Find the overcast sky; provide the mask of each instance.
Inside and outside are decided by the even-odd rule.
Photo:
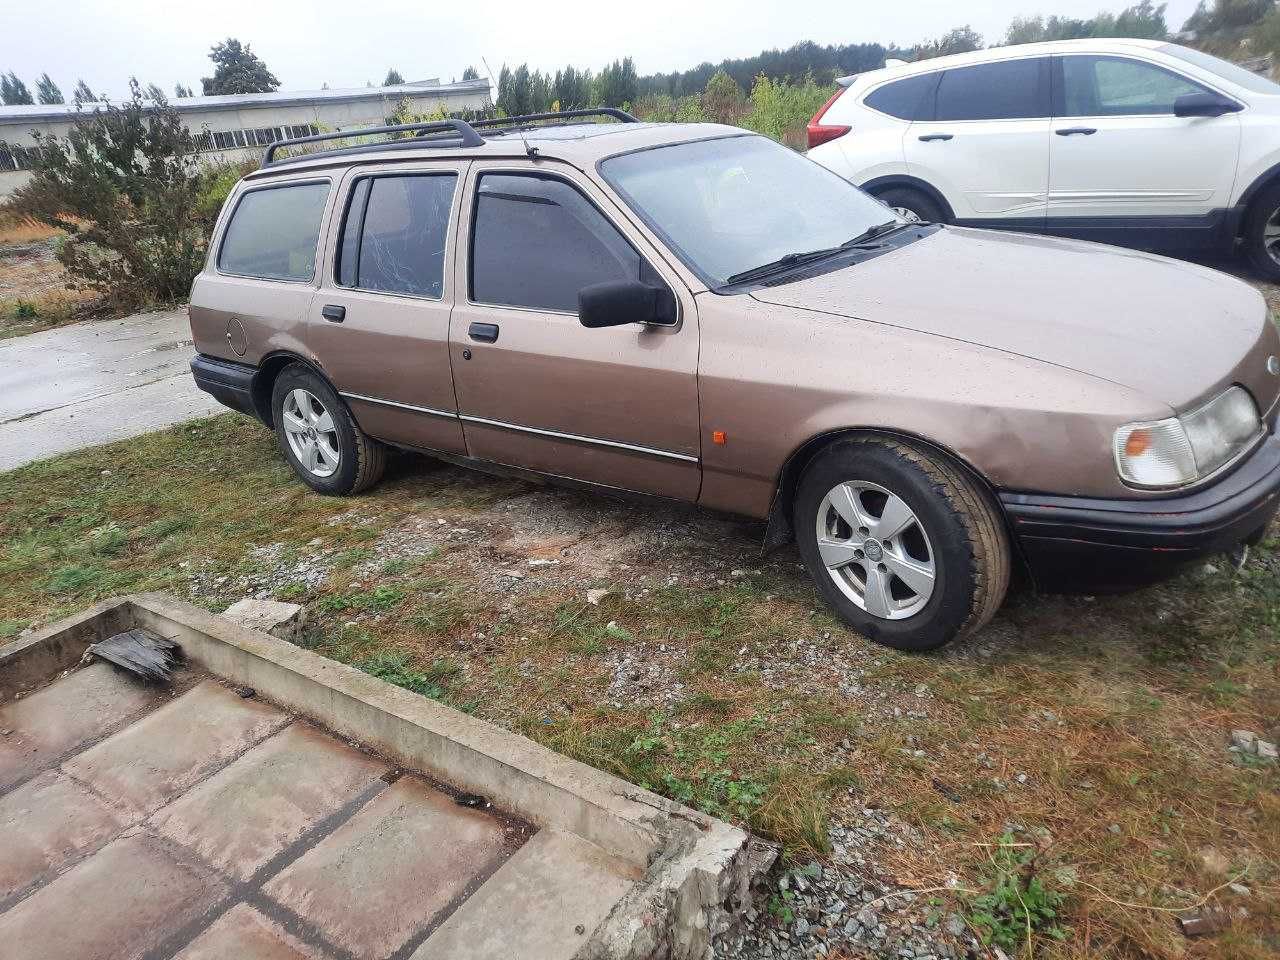
[[[1002,36],[1010,18],[1035,14],[1086,17],[1096,14],[1106,0],[991,0],[971,7],[941,0],[763,2],[759,0],[647,0],[616,5],[605,0],[558,2],[397,3],[381,0],[218,0],[210,5],[157,0],[59,0],[55,3],[0,0],[0,71],[14,70],[34,92],[34,79],[47,70],[68,97],[78,78],[118,100],[132,75],[170,91],[178,80],[200,92],[200,78],[211,73],[209,46],[231,35],[251,45],[288,90],[378,84],[392,66],[408,80],[459,78],[465,66],[487,60],[495,75],[503,62],[553,70],[568,63],[594,70],[616,57],[631,55],[640,74],[682,69],[810,39],[825,44],[863,42],[911,44],[967,22],[992,42]],[[1171,0],[1166,18],[1175,32],[1194,9],[1196,0]],[[1105,8],[1115,11],[1127,4],[1122,0]]]

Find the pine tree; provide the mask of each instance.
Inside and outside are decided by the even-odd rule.
[[[147,99],[156,102],[167,102],[167,97],[161,88],[154,83],[148,83],[144,90],[144,94]]]
[[[479,79],[480,77],[478,70],[474,66],[469,66],[463,70],[462,79],[464,81]]]
[[[78,104],[96,102],[97,98],[93,92],[83,80],[79,79],[73,93],[73,101]]]
[[[0,97],[5,105],[31,105],[35,102],[25,83],[18,78],[11,70],[8,74],[0,76]]]
[[[382,86],[394,86],[403,85],[405,82],[402,75],[394,68],[388,70]]]
[[[64,104],[65,100],[61,90],[46,72],[37,80],[37,99],[40,104]]]
[[[264,62],[253,53],[249,45],[242,45],[238,39],[229,39],[212,47],[209,57],[216,65],[213,77],[202,78],[203,95],[227,95],[272,92],[278,89],[279,81],[270,71]]]
[[[175,98],[183,99],[193,97],[193,90],[180,82],[175,85]]]

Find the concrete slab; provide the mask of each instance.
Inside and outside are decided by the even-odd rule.
[[[244,882],[309,829],[359,795],[389,768],[303,723],[294,723],[249,751],[152,817],[154,829],[198,853],[203,859]]]
[[[289,722],[289,716],[262,702],[243,699],[219,684],[207,680],[137,722],[63,764],[63,770],[125,810],[151,813],[198,781]]]
[[[174,960],[325,960],[324,954],[291,936],[281,927],[248,905],[240,903],[222,916],[184,950],[177,954]]]
[[[11,731],[6,735],[0,733],[0,791],[52,765],[67,752],[90,738],[101,735],[129,717],[142,711],[168,692],[144,684],[106,663],[92,663],[24,698],[0,707],[0,731]]]
[[[223,616],[248,628],[264,632],[285,640],[294,641],[302,632],[306,624],[306,609],[298,604],[255,598],[244,598],[234,603],[224,611]]]
[[[76,855],[101,845],[128,823],[128,818],[116,812],[75,782],[55,771],[48,771],[7,794],[0,796],[0,836],[4,837],[3,854],[0,858],[0,901],[26,888],[42,877],[58,870]]]
[[[571,960],[586,943],[586,934],[596,928],[642,876],[642,869],[604,853],[600,848],[576,836],[552,830],[542,830],[517,851],[474,894],[433,933],[412,956],[412,960],[484,960],[515,956],[524,960]],[[519,923],[509,921],[515,908],[519,913]]]
[[[226,893],[226,886],[194,864],[175,861],[151,837],[133,836],[115,841],[0,916],[0,959],[14,960],[137,960],[196,918]]]
[[[0,472],[68,451],[130,437],[188,419],[226,410],[194,386],[188,366],[194,351],[185,310],[137,314],[117,320],[76,324],[0,342]]]
[[[502,824],[481,812],[458,806],[448,797],[415,780],[404,778],[387,788],[344,825],[264,886],[265,893],[318,929],[330,941],[363,960],[386,957],[402,947],[441,910],[484,876],[506,854]]]

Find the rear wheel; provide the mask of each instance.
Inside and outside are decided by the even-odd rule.
[[[936,201],[920,190],[908,187],[892,187],[877,193],[877,198],[890,207],[900,216],[911,222],[923,222],[940,223],[945,221],[945,214]]]
[[[381,478],[385,465],[385,447],[362,432],[347,407],[329,384],[313,370],[301,364],[294,364],[281,371],[273,386],[272,408],[276,434],[281,451],[299,477],[317,492],[329,495],[345,495],[358,493],[371,487]]]
[[[1243,240],[1244,250],[1254,268],[1266,279],[1272,282],[1280,282],[1280,183],[1263,190],[1251,206],[1244,225]]]
[[[1001,520],[987,493],[948,460],[913,445],[889,439],[869,438],[838,442],[820,453],[802,476],[794,506],[794,520],[800,552],[819,591],[842,619],[867,638],[898,649],[918,651],[933,649],[984,626],[996,612],[1009,586],[1010,546]]]

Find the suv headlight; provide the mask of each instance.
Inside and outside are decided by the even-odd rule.
[[[1183,486],[1208,477],[1243,453],[1262,432],[1262,424],[1256,405],[1247,391],[1238,386],[1233,386],[1203,406],[1179,417],[1153,422],[1127,424],[1116,431],[1114,442],[1115,461],[1121,478],[1130,485],[1147,488],[1166,488]]]

